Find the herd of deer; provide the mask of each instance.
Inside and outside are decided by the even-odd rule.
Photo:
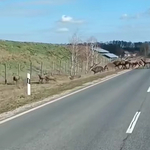
[[[44,74],[44,76],[43,76],[39,74],[38,73],[39,79],[39,83],[43,83],[44,79],[46,82],[51,81],[55,81],[56,83],[56,79],[52,76],[51,76]]]
[[[106,65],[105,66],[101,66],[99,65],[94,63],[93,66],[90,67],[90,71],[91,71],[95,74],[99,72],[104,72],[106,69],[108,72],[109,68],[120,69],[128,69],[138,67],[146,67],[144,66],[150,67],[150,59],[146,58],[148,59],[142,57],[138,57],[136,58],[129,58],[122,60],[117,60],[110,62]],[[38,75],[39,79],[39,83],[43,83],[44,79],[46,82],[51,81],[55,81],[56,83],[56,79],[52,76],[49,76],[45,74],[43,75],[38,74],[40,75]],[[69,79],[72,80],[76,78],[80,78],[81,76],[82,75],[78,75],[74,76],[69,76]],[[13,76],[13,82],[17,82],[16,83],[20,80],[20,77]]]
[[[138,67],[146,67],[144,66],[150,67],[150,59],[146,58],[148,59],[142,57],[138,57],[136,58],[129,58],[122,60],[116,60],[111,62],[104,66],[99,66],[99,65],[94,63],[94,65],[90,67],[90,70],[95,74],[99,72],[102,72],[106,70],[109,70],[110,66],[111,68],[120,69],[128,69]]]
[[[51,81],[55,81],[56,83],[56,79],[52,76],[46,75],[47,74],[42,75],[38,74],[39,79],[39,83],[43,83],[45,79],[46,82]],[[17,84],[20,79],[20,76],[17,76],[13,75],[13,82]]]

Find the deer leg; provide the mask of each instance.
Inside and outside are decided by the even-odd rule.
[[[122,65],[122,69],[125,69],[125,65]]]
[[[120,69],[119,66],[120,65],[116,66],[119,70]]]
[[[119,65],[121,66],[121,69],[123,69],[123,65]],[[120,68],[120,67],[119,66],[119,68]]]
[[[41,79],[39,79],[39,83],[41,83]]]
[[[124,69],[127,69],[126,65],[125,64]]]
[[[43,83],[43,79],[41,78],[39,81],[39,83],[43,84],[41,83]]]
[[[146,63],[147,68],[148,70],[148,63]]]
[[[150,67],[150,63],[148,63],[148,69]]]

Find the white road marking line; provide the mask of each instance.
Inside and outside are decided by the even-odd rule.
[[[133,118],[133,119],[130,124],[126,132],[127,133],[131,134],[133,131],[137,122],[139,117],[141,113],[142,112],[136,112],[136,113]]]
[[[127,70],[129,71],[124,71],[119,74],[114,75],[116,76],[113,75],[109,77],[106,79],[102,79],[101,81],[86,87],[78,90],[74,92],[70,93],[56,99],[49,102],[43,104],[39,106],[35,107],[31,109],[21,113],[13,116],[4,120],[0,121],[0,124],[2,124],[9,121],[19,117],[26,114],[38,109],[50,104],[60,100],[64,98],[68,97],[77,93],[85,90],[92,87],[104,82],[111,79],[121,75],[122,74],[126,73],[132,70]]]
[[[147,91],[148,92],[150,92],[150,86]]]

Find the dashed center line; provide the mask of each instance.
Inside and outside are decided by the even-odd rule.
[[[147,91],[148,92],[150,92],[150,86]]]
[[[126,132],[127,133],[131,134],[133,131],[137,122],[139,117],[141,113],[142,112],[136,112],[136,113],[133,118]]]

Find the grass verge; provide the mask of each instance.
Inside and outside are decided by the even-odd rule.
[[[36,87],[31,87],[33,88],[37,89],[36,90],[33,89],[32,95],[30,96],[26,96],[22,94],[20,94],[12,99],[8,99],[6,100],[0,101],[0,114],[6,112],[13,110],[21,106],[25,106],[23,105],[28,104],[35,102],[41,101],[43,99],[54,95],[59,94],[68,90],[70,90],[83,85],[83,84],[94,81],[95,80],[100,79],[107,76],[119,72],[117,71],[113,71],[109,72],[106,72],[96,75],[89,76],[73,80],[74,81],[67,81],[59,85],[52,86],[48,85],[44,86],[45,85],[36,85]],[[37,88],[37,86],[41,86],[39,87]],[[24,88],[23,90],[25,90]]]

